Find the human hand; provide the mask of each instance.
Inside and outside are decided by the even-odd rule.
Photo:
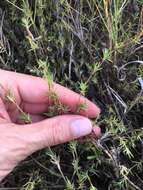
[[[0,135],[0,181],[9,173],[10,173],[17,164],[28,156],[34,152],[43,148],[62,143],[90,134],[92,130],[92,125],[90,121],[87,117],[91,118],[95,117],[99,114],[100,110],[97,106],[85,98],[66,88],[54,83],[52,90],[58,94],[59,101],[63,104],[69,106],[73,114],[76,109],[77,105],[86,102],[88,108],[84,111],[81,111],[80,115],[63,115],[54,117],[49,119],[45,119],[43,113],[47,111],[49,105],[53,102],[49,102],[48,95],[48,86],[45,80],[40,78],[8,71],[0,70]],[[18,107],[24,111],[24,112],[29,113],[32,119],[32,123],[28,124],[22,124],[19,118],[20,114]],[[12,90],[16,104],[13,103],[6,100],[6,93],[9,89]],[[96,127],[94,130],[96,136],[100,135],[100,128]]]

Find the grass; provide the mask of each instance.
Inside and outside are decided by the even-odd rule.
[[[50,97],[55,101],[54,107],[51,108],[51,116],[55,115],[55,110],[59,109],[58,114],[70,110],[59,103],[57,95],[52,92],[52,80],[58,82],[65,86],[70,88],[87,97],[100,106],[102,110],[101,116],[94,121],[100,125],[102,130],[102,135],[100,139],[96,140],[91,137],[79,141],[75,141],[40,151],[21,163],[5,181],[0,185],[2,189],[7,189],[34,190],[61,189],[72,190],[76,189],[103,190],[141,190],[143,185],[143,127],[142,123],[143,113],[143,57],[142,53],[143,45],[143,0],[114,0],[110,1],[102,0],[85,0],[75,1],[61,0],[57,1],[51,0],[2,0],[0,7],[0,62],[1,68],[43,77],[47,80],[51,89]],[[86,109],[86,105],[78,105],[77,112],[81,109]],[[27,119],[27,115],[24,115],[23,120]]]

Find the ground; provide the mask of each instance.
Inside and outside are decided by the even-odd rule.
[[[78,0],[73,1],[67,0],[4,0],[0,2],[0,66],[4,69],[25,73],[37,76],[45,77],[49,80],[53,80],[87,97],[91,100],[99,105],[102,111],[100,116],[94,121],[102,128],[102,135],[99,139],[87,138],[79,141],[75,141],[62,145],[40,151],[21,163],[4,181],[0,186],[3,189],[40,190],[56,190],[61,189],[72,190],[76,189],[87,190],[143,190],[143,95],[143,7],[143,0]]]

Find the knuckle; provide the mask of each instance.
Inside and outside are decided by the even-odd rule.
[[[58,144],[63,143],[67,140],[68,135],[68,131],[66,127],[67,126],[64,126],[63,122],[59,121],[59,122],[55,124],[52,128],[51,137],[51,144],[54,145]]]

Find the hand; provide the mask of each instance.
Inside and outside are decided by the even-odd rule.
[[[92,129],[92,125],[90,121],[87,117],[92,118],[97,116],[100,111],[98,107],[94,104],[85,98],[81,96],[66,88],[54,83],[52,91],[56,92],[61,103],[70,107],[71,111],[74,113],[78,104],[86,102],[87,106],[86,111],[81,111],[80,115],[63,115],[54,117],[46,120],[42,114],[47,111],[50,103],[47,95],[49,89],[46,81],[40,78],[17,73],[0,70],[0,181],[9,173],[10,173],[17,164],[31,154],[36,151],[43,148],[62,143],[84,136],[91,133]],[[25,112],[30,114],[32,119],[32,123],[28,124],[21,124],[19,117],[20,115],[20,111],[18,107]],[[7,101],[6,94],[10,89],[13,93],[16,104],[11,102]],[[100,127],[95,127],[94,131],[97,136],[100,134]]]

